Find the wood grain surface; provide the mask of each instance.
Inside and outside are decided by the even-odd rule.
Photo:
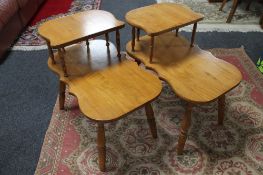
[[[106,40],[93,40],[89,42],[89,52],[87,52],[86,45],[75,45],[65,48],[64,57],[69,77],[64,77],[63,71],[61,65],[61,61],[57,53],[53,54],[57,64],[52,64],[51,58],[48,59],[48,65],[50,69],[59,75],[61,81],[66,83],[69,87],[69,92],[73,94],[77,97],[80,109],[87,117],[93,120],[105,122],[115,120],[128,113],[140,107],[156,98],[160,94],[162,86],[160,81],[157,77],[142,69],[134,62],[126,59],[124,55],[120,62],[117,56],[117,51],[114,45],[110,43],[109,47],[105,47]]]
[[[46,22],[41,25],[38,29],[38,33],[45,39],[49,41],[52,48],[57,48],[65,46],[81,41],[86,40],[89,38],[95,37],[124,27],[125,23],[116,19],[111,13],[101,10],[91,10],[87,11],[81,12],[75,14],[55,19]]]
[[[126,46],[127,53],[132,57],[144,63],[146,67],[152,69],[157,72],[159,76],[170,84],[176,94],[183,99],[189,102],[198,103],[204,103],[212,101],[216,99],[238,85],[242,78],[240,71],[233,65],[215,57],[209,52],[202,50],[196,46],[192,47],[189,47],[189,42],[181,36],[176,37],[176,33],[171,32],[161,35],[155,37],[155,51],[152,63],[149,61],[151,37],[147,36],[140,37],[140,42],[136,41],[135,47],[135,51],[132,51],[131,40]]]
[[[187,25],[195,23],[203,19],[203,15],[194,12],[188,7],[182,4],[170,3],[159,3],[152,5],[143,7],[132,10],[127,13],[125,17],[127,22],[131,25],[142,29],[149,35],[153,36],[170,31],[174,29],[180,28]]]

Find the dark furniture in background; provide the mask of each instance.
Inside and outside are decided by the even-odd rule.
[[[208,0],[209,3],[216,2],[222,2],[224,0]]]
[[[262,30],[263,28],[263,12],[260,19],[260,23]]]
[[[236,11],[238,4],[242,1],[240,0],[233,0],[233,3],[228,17],[226,23],[231,23],[233,17]],[[222,4],[219,10],[222,11],[222,9],[223,9],[225,5],[228,0],[223,0]],[[253,0],[248,0],[248,5],[247,3],[246,10],[248,11]],[[260,22],[259,22],[262,28],[262,18],[261,16]]]
[[[40,6],[45,0],[1,0],[0,3],[0,60],[3,59],[3,56],[6,51],[11,45],[17,37],[23,28],[27,25],[29,21],[36,12]]]

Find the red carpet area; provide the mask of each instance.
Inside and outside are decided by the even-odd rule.
[[[36,25],[35,24],[43,19],[47,18],[54,15],[58,15],[59,14],[68,12],[68,11],[70,8],[73,1],[74,0],[55,0],[57,1],[51,0],[47,0],[42,6],[41,8],[36,15],[32,20],[30,26]]]
[[[110,175],[173,175],[252,175],[263,174],[262,164],[263,160],[262,148],[263,138],[262,129],[263,117],[263,78],[257,70],[245,52],[243,48],[237,49],[214,49],[210,50],[214,55],[237,66],[242,73],[244,79],[238,87],[226,94],[226,111],[224,125],[221,126],[217,125],[217,101],[208,104],[198,105],[194,107],[192,117],[193,122],[186,143],[184,154],[178,157],[176,151],[177,139],[180,132],[180,122],[184,113],[184,107],[185,103],[176,96],[168,85],[164,83],[163,89],[161,94],[153,103],[158,133],[158,139],[153,139],[148,126],[144,110],[140,109],[117,121],[105,124],[106,138],[106,173],[101,172],[98,168],[97,135],[97,127],[96,123],[86,118],[79,110],[77,99],[71,95],[66,94],[66,110],[59,110],[58,101],[55,105],[51,121],[48,129],[45,138],[35,175],[42,175],[52,174],[61,175],[101,175],[105,174]]]

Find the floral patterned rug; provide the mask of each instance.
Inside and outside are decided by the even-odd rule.
[[[82,11],[87,10],[95,9],[99,9],[100,4],[101,0],[74,0],[72,3],[70,8],[67,13],[60,14],[51,16],[47,18],[40,21],[34,25],[32,26],[28,26],[22,34],[21,34],[16,42],[13,47],[14,50],[30,50],[40,48],[40,49],[44,47],[45,47],[45,41],[38,35],[37,30],[38,26],[42,23],[48,20],[60,17]],[[36,47],[32,48],[32,46],[39,46],[41,47]]]
[[[248,1],[243,1],[239,4],[234,16],[230,24],[227,24],[226,21],[232,6],[232,0],[228,1],[222,11],[218,11],[222,3],[221,2],[215,3],[209,3],[208,0],[157,0],[158,3],[167,2],[181,3],[186,5],[196,12],[202,13],[205,17],[204,20],[199,22],[202,25],[199,25],[199,31],[238,31],[242,32],[255,31],[263,32],[263,31],[260,27],[259,22],[260,17],[263,11],[263,4],[258,2],[257,0],[254,0],[251,5],[249,11],[245,11]],[[190,30],[190,28],[186,28],[185,30]]]
[[[177,143],[179,130],[179,123],[184,112],[184,107],[185,103],[177,97],[166,83],[163,83],[163,90],[159,98],[153,102],[158,133],[158,139],[153,139],[149,130],[145,114],[143,109],[138,110],[118,121],[106,124],[107,161],[106,162],[107,174],[128,175],[162,175],[167,174],[188,175],[199,175],[203,174],[208,175],[252,175],[263,174],[263,77],[256,69],[254,65],[246,54],[243,48],[236,49],[212,49],[211,52],[218,57],[227,61],[237,66],[242,73],[243,77],[241,84],[226,95],[226,114],[223,126],[217,126],[217,103],[215,102],[205,105],[198,105],[194,107],[192,117],[193,120],[183,155],[177,156],[175,152],[175,147]],[[67,95],[65,111],[60,111],[58,107],[58,102],[56,103],[50,124],[46,134],[40,157],[35,174],[40,175],[48,174],[67,175],[98,175],[103,174],[98,169],[98,156],[96,146],[96,124],[86,118],[80,111],[75,97]]]

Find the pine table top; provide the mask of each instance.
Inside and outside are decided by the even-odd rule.
[[[233,65],[223,60],[214,57],[210,52],[204,51],[196,46],[192,47],[189,47],[189,43],[184,37],[180,36],[176,37],[176,33],[170,32],[155,37],[155,53],[152,59],[152,64],[149,58],[151,37],[147,35],[139,38],[141,39],[135,43],[135,51],[132,51],[131,40],[126,46],[127,53],[132,57],[144,63],[146,67],[155,71],[156,71],[160,78],[168,82],[178,96],[187,101],[195,103],[206,103],[214,100],[234,88],[240,83],[242,76],[239,70]]]
[[[183,27],[187,25],[195,23],[203,19],[203,15],[196,13],[193,11],[188,7],[182,4],[170,3],[159,3],[157,4],[151,5],[135,9],[128,12],[125,17],[127,22],[131,25],[135,27],[143,29],[148,35],[153,36],[173,30],[179,28]]]
[[[51,58],[48,59],[48,67],[54,72],[59,75],[61,81],[67,84],[69,88],[69,92],[77,97],[80,109],[87,117],[93,120],[106,122],[118,119],[123,116],[131,112],[153,100],[160,94],[162,88],[160,80],[155,76],[139,67],[134,61],[128,60],[123,56],[120,62],[117,56],[117,51],[114,45],[111,42],[107,50],[106,41],[102,40],[92,40],[89,45],[89,49],[88,53],[86,45],[79,45],[79,44],[71,46],[65,48],[64,57],[69,76],[65,78],[59,57],[56,52],[54,56],[57,64],[52,64]]]
[[[116,19],[111,13],[106,11],[100,10],[90,10],[86,11],[77,13],[63,17],[50,20],[44,23],[38,28],[38,32],[40,36],[49,41],[52,48],[60,48],[81,41],[101,35],[124,27],[125,23]]]

